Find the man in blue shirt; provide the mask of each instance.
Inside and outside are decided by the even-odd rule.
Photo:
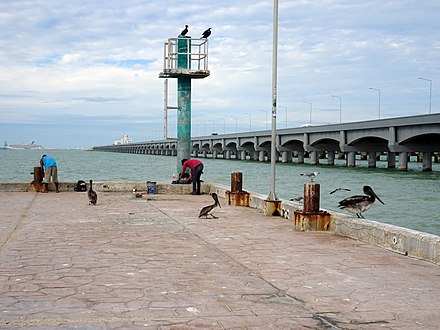
[[[51,177],[55,185],[56,191],[58,194],[59,192],[59,186],[57,172],[57,165],[55,159],[45,154],[41,157],[40,161],[40,165],[44,172],[44,177],[43,181],[45,188],[45,192],[48,192],[48,185],[51,180]]]

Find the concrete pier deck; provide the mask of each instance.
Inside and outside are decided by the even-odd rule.
[[[326,232],[295,232],[291,221],[278,217],[266,217],[257,209],[223,205],[214,212],[218,219],[198,219],[200,207],[213,203],[210,195],[145,195],[141,199],[128,192],[99,192],[97,206],[89,206],[86,193],[66,192],[57,193],[15,192],[0,192],[0,329],[305,329],[440,329],[440,266],[394,253],[381,248]]]

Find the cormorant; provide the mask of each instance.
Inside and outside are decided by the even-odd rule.
[[[202,37],[203,38],[207,39],[211,34],[211,28],[209,28],[203,32]]]
[[[185,36],[188,32],[188,25],[185,25],[185,29],[181,31],[183,32],[180,33],[181,36]]]
[[[97,201],[97,194],[92,188],[92,180],[90,180],[90,186],[88,192],[89,205],[91,204],[96,205]]]

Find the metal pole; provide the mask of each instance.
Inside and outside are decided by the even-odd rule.
[[[334,95],[332,95],[332,97],[339,98],[339,114],[340,124],[342,121],[342,97]]]
[[[168,79],[165,79],[164,82],[164,130],[163,134],[164,140],[167,140],[168,136],[168,115],[167,117],[168,111]]]
[[[285,109],[286,113],[285,120],[285,128],[287,128],[287,114],[288,108],[283,106],[279,106],[277,107]]]
[[[419,79],[427,81],[430,83],[430,94],[429,109],[429,114],[431,114],[432,93],[432,80],[424,78],[419,78]]]
[[[271,183],[270,192],[268,198],[269,201],[273,201],[278,200],[275,190],[276,151],[276,123],[277,101],[277,66],[278,44],[278,0],[274,0],[273,17],[273,44],[272,67],[272,114],[271,137]]]
[[[312,121],[312,103],[307,101],[302,101],[305,103],[309,104],[310,108],[309,121],[309,125],[311,125]]]
[[[252,131],[252,127],[251,114],[249,113],[245,113],[245,114],[249,115],[249,119],[250,131]]]
[[[381,115],[381,90],[376,88],[369,88],[369,89],[378,91],[378,109],[379,107],[378,112],[378,119],[380,119]]]
[[[267,112],[268,111],[260,109],[260,110],[258,111],[265,112],[265,127],[267,131],[268,128],[267,113]]]

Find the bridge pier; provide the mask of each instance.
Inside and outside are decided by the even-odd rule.
[[[387,157],[388,168],[395,168],[396,158],[396,153],[392,152],[388,152]]]
[[[265,152],[264,150],[260,150],[259,153],[259,159],[257,159],[261,162],[264,162],[265,160]]]
[[[350,167],[355,167],[356,165],[356,153],[354,152],[350,152],[348,153],[347,162],[347,166]]]
[[[292,151],[282,151],[282,162],[285,163],[292,162]]]
[[[218,152],[215,148],[212,152],[212,157],[213,159],[217,159],[218,157]]]
[[[304,151],[298,151],[298,164],[304,164],[305,155],[303,154],[305,154]]]
[[[225,149],[224,154],[225,159],[229,159],[227,160],[231,159],[231,150],[226,150]]]
[[[421,169],[425,172],[429,172],[432,171],[432,153],[430,152],[423,152],[423,169]]]
[[[241,150],[240,153],[240,159],[242,160],[246,160],[246,150]]]
[[[335,151],[328,151],[327,156],[327,164],[331,166],[333,166],[335,163]]]
[[[319,164],[319,152],[317,151],[312,151],[310,154],[310,161],[311,165],[315,165]]]
[[[408,169],[408,153],[406,152],[400,152],[399,155],[399,165],[398,169],[402,171],[407,171]]]
[[[377,164],[376,163],[376,152],[368,152],[368,167],[371,168],[376,168]]]

